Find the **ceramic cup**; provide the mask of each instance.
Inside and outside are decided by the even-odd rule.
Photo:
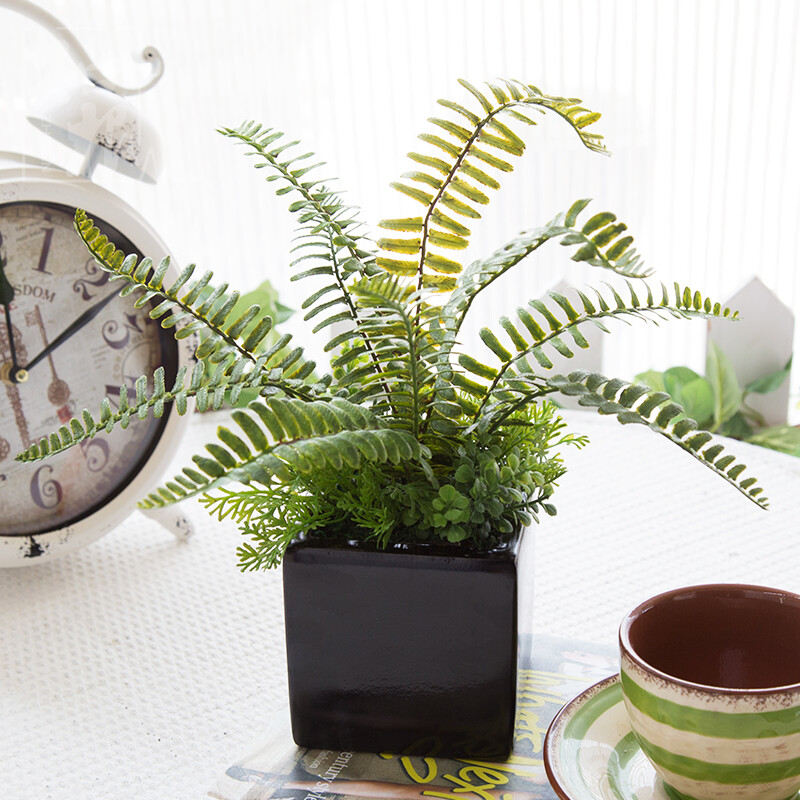
[[[622,692],[632,728],[640,746],[666,785],[669,796],[690,800],[788,800],[800,789],[800,595],[758,586],[717,584],[683,588],[661,594],[639,605],[622,621],[620,636]]]

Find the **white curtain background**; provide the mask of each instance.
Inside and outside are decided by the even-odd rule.
[[[288,278],[293,225],[285,205],[237,146],[214,131],[251,118],[286,132],[322,157],[368,223],[405,213],[404,198],[387,187],[410,165],[403,154],[419,146],[416,135],[431,128],[425,119],[437,113],[436,98],[470,99],[457,82],[513,77],[538,86],[547,93],[578,97],[604,117],[597,125],[614,157],[592,155],[556,117],[525,133],[529,148],[475,230],[467,259],[489,251],[523,229],[540,225],[581,197],[593,197],[595,210],[611,210],[627,223],[656,278],[687,284],[723,301],[755,273],[797,313],[800,308],[797,235],[800,210],[800,166],[795,142],[800,104],[797,49],[800,31],[799,0],[226,0],[38,0],[76,34],[102,71],[121,84],[144,83],[150,71],[131,57],[151,43],[165,58],[166,76],[152,91],[132,100],[160,128],[166,145],[166,168],[157,186],[145,186],[100,167],[94,180],[122,196],[153,224],[181,263],[196,262],[245,290],[269,277],[287,304],[297,309],[306,291]],[[84,80],[56,39],[30,21],[0,8],[0,149],[32,154],[77,171],[81,158],[34,129],[25,119],[37,97],[54,85]],[[685,364],[703,371],[705,326],[698,321],[618,327],[605,342],[605,371],[628,379],[643,369]],[[572,265],[564,248],[555,245],[499,283],[475,312],[473,332],[564,279],[579,286],[608,276]],[[296,317],[289,326],[305,339],[306,327]],[[800,372],[796,369],[791,389],[796,403]],[[322,341],[309,348],[320,354]]]

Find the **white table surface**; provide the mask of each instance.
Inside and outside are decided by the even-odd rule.
[[[179,543],[150,520],[137,513],[109,535],[84,550],[38,566],[0,571],[0,799],[5,800],[196,800],[204,797],[218,775],[260,739],[267,715],[286,704],[280,572],[240,574],[236,565],[237,530],[209,519],[199,506],[188,508],[198,531],[188,543]],[[581,451],[568,451],[569,470],[556,496],[559,515],[536,528],[533,631],[613,644],[621,615],[640,601],[666,588],[712,581],[759,583],[800,592],[800,460],[737,443],[731,447],[758,476],[771,500],[771,511],[763,512],[667,441],[638,426],[624,426],[589,412],[566,412],[572,428],[589,434],[593,444]],[[208,440],[219,419],[195,418],[175,469]]]

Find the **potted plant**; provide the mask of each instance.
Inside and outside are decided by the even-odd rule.
[[[246,538],[238,551],[243,570],[276,566],[284,558],[287,643],[294,734],[303,746],[348,749],[404,749],[414,743],[444,753],[502,757],[509,750],[513,723],[516,633],[516,546],[520,532],[542,513],[555,514],[551,496],[564,471],[561,450],[586,439],[567,431],[550,396],[559,390],[624,423],[641,423],[669,439],[757,504],[767,505],[755,480],[664,393],[585,371],[556,376],[549,353],[570,354],[588,345],[581,329],[613,318],[650,320],[737,316],[688,288],[651,287],[642,280],[649,274],[623,225],[609,212],[590,213],[586,199],[465,268],[457,259],[483,206],[526,147],[514,126],[529,126],[538,113],[555,113],[593,152],[605,151],[593,125],[599,117],[575,100],[550,96],[517,80],[488,85],[482,90],[461,81],[471,98],[468,105],[442,100],[447,115],[430,120],[434,131],[420,136],[426,148],[409,155],[416,167],[394,185],[416,209],[381,223],[385,236],[370,240],[353,207],[317,175],[319,166],[276,131],[251,123],[222,133],[245,144],[300,221],[291,276],[312,286],[302,308],[319,333],[336,332],[325,344],[333,368],[320,377],[287,335],[264,346],[273,321],[256,307],[232,314],[238,296],[188,265],[170,287],[162,284],[167,267],[118,252],[80,211],[76,225],[90,251],[124,293],[138,293],[137,304],[181,338],[199,333],[198,363],[167,387],[161,372],[139,378],[134,398],[122,386],[118,411],[105,399],[96,416],[87,412],[18,456],[30,462],[175,403],[184,412],[191,397],[202,410],[256,389],[261,398],[231,414],[232,422],[193,464],[141,502],[146,509],[197,497],[216,517],[235,519]],[[529,301],[479,334],[486,348],[481,354],[465,353],[459,342],[474,300],[483,290],[551,241],[571,249],[571,258],[621,276],[621,286]]]

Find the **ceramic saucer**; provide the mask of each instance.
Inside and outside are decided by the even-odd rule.
[[[642,752],[630,727],[623,701],[619,676],[615,675],[591,687],[567,704],[554,719],[547,733],[544,750],[544,764],[549,779],[558,797],[564,800],[671,800],[663,784]]]

